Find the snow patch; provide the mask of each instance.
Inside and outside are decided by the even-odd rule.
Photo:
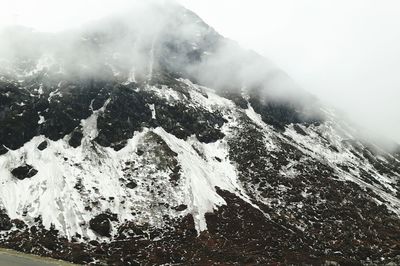
[[[100,109],[93,111],[92,105],[93,103],[93,100],[90,106],[91,109],[93,113],[90,117],[81,121],[81,125],[83,130],[83,142],[87,143],[95,139],[98,135],[98,131],[97,124],[98,116],[104,113],[108,104],[110,103],[111,99],[107,99],[104,104]]]
[[[38,124],[40,125],[44,123],[45,123],[46,120],[45,120],[44,116],[40,115],[39,114],[39,119]]]
[[[152,115],[152,119],[156,119],[156,112],[155,105],[154,104],[150,104],[148,105],[150,110],[151,110]]]
[[[213,210],[226,203],[222,197],[216,191],[216,187],[238,194],[241,197],[248,198],[243,195],[243,191],[239,185],[235,168],[228,158],[227,144],[222,141],[218,141],[211,144],[205,144],[198,142],[194,137],[187,141],[181,140],[170,134],[160,127],[153,131],[161,136],[171,149],[178,154],[178,159],[182,169],[182,174],[185,179],[186,187],[190,193],[188,201],[188,205],[195,221],[196,231],[200,232],[208,229],[204,215],[209,212],[213,212]]]

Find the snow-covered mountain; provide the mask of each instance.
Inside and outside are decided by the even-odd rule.
[[[357,130],[300,88],[270,62],[222,37],[193,13],[177,5],[164,2],[143,5],[119,15],[93,23],[84,28],[56,34],[39,33],[25,28],[13,28],[1,33],[4,41],[0,47],[0,246],[81,263],[120,265],[149,264],[288,264],[343,265],[400,263],[400,152],[389,152],[361,138]]]

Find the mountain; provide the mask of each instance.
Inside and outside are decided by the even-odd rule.
[[[10,28],[1,34],[0,53],[0,246],[26,252],[84,264],[134,265],[167,264],[200,265],[223,264],[273,264],[349,265],[370,264],[395,265],[400,262],[400,152],[389,151],[361,137],[357,129],[294,83],[289,77],[270,62],[253,52],[247,51],[220,35],[193,13],[176,4],[159,1],[138,5],[124,13],[91,23],[82,28],[60,33],[43,33],[20,27]]]

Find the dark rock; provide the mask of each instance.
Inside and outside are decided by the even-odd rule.
[[[21,220],[17,219],[13,219],[12,221],[11,219],[11,223],[15,225],[15,227],[21,230],[22,229],[26,228],[28,226]]]
[[[331,150],[338,153],[339,152],[340,152],[336,146],[332,145],[330,145],[329,148]]]
[[[218,93],[219,95],[232,101],[238,106],[243,109],[247,109],[248,107],[248,101],[245,99],[243,97],[239,90],[219,90]]]
[[[222,159],[218,157],[214,157],[216,161],[217,160],[218,162],[222,162]]]
[[[20,148],[25,143],[34,137],[37,133],[38,124],[37,123],[39,120],[38,111],[34,105],[35,99],[30,93],[28,90],[23,90],[19,89],[18,83],[2,81],[0,81],[0,148],[0,154],[4,154],[6,151],[3,146],[5,146],[13,150]],[[19,105],[22,101],[25,105]]]
[[[71,135],[71,137],[69,141],[69,145],[75,148],[79,147],[81,145],[81,141],[83,137],[83,133],[79,130],[74,131]]]
[[[295,131],[299,134],[303,136],[307,136],[308,135],[298,124],[294,124],[293,127]]]
[[[182,204],[178,206],[171,208],[177,211],[183,211],[187,209],[187,205],[183,204]]]
[[[12,173],[14,177],[18,178],[19,180],[23,180],[27,178],[30,178],[34,176],[39,172],[31,166],[29,165],[23,165],[25,166],[21,166],[12,170],[11,173]]]
[[[48,142],[46,141],[44,141],[40,143],[37,148],[42,151],[47,148],[48,144]]]
[[[11,229],[12,228],[12,224],[10,219],[8,215],[4,212],[6,211],[0,209],[0,231],[7,231]]]
[[[181,172],[181,167],[178,165],[177,165],[172,169],[172,173],[168,176],[170,177],[170,181],[174,184],[178,184],[177,183],[179,180],[181,176],[180,170]]]
[[[101,79],[94,80],[90,78],[81,79],[77,77],[75,80],[63,83],[62,87],[60,89],[62,92],[62,97],[52,97],[49,103],[46,98],[41,111],[46,121],[39,128],[40,133],[52,140],[58,140],[71,133],[77,128],[79,127],[81,120],[89,117],[92,113],[89,107],[93,100],[97,103],[103,102],[104,104],[107,93],[113,86],[112,82],[106,82]]]
[[[90,242],[89,240],[89,244],[93,246],[98,246],[100,243],[99,242],[95,240],[91,240]]]
[[[172,106],[164,102],[157,102],[157,122],[168,132],[183,140],[192,135],[196,135],[197,139],[202,142],[207,143],[214,142],[224,137],[224,135],[220,129],[226,121],[221,114],[217,112],[213,113],[201,108],[194,108],[182,103],[177,103],[176,105]]]
[[[143,127],[154,127],[161,126],[168,132],[183,140],[192,135],[196,135],[199,140],[206,143],[213,142],[224,137],[224,135],[219,128],[226,122],[222,115],[217,112],[213,113],[203,108],[198,108],[179,102],[171,106],[168,101],[159,97],[154,93],[143,91],[137,91],[136,85],[122,86],[112,91],[111,100],[104,114],[98,118],[98,122],[99,134],[95,141],[101,145],[107,147],[112,147],[117,150],[125,146],[126,140],[132,137],[135,131],[141,131]],[[152,113],[147,104],[154,104],[156,107],[156,120],[152,119]],[[179,88],[183,84],[174,79],[175,86],[172,88]]]
[[[90,220],[89,224],[91,229],[95,232],[101,236],[110,237],[111,229],[111,222],[109,221],[117,221],[117,218],[115,214],[104,213],[99,215],[98,215]]]
[[[280,131],[284,131],[286,125],[299,123],[306,124],[316,124],[321,122],[321,119],[317,118],[309,117],[304,114],[303,107],[289,102],[280,102],[276,101],[268,100],[264,98],[258,93],[253,93],[249,100],[249,101],[255,112],[261,115],[262,120],[266,123],[272,125],[276,129]]]
[[[118,87],[111,92],[111,100],[104,114],[98,118],[98,124],[99,134],[95,141],[103,146],[108,147],[112,146],[112,144],[119,143],[132,137],[135,131],[140,131],[145,126],[149,126],[152,119],[152,115],[143,94],[135,91],[135,87],[131,87],[119,85]]]
[[[112,143],[111,146],[115,151],[118,151],[122,149],[126,146],[127,142],[126,140],[121,140],[123,141],[120,141],[116,143]]]
[[[108,96],[106,91],[110,91],[114,85],[111,81],[105,82],[101,79],[95,80],[88,78],[83,79],[78,77],[67,82],[60,83],[60,80],[45,76],[39,76],[27,80],[22,84],[15,80],[5,81],[0,81],[0,147],[5,146],[13,150],[17,149],[21,147],[35,136],[43,135],[52,140],[56,141],[71,133],[75,128],[79,126],[81,120],[90,116],[92,112],[89,107],[93,100],[94,107],[102,106]],[[50,93],[60,89],[62,96],[54,94],[49,102]],[[44,94],[40,95],[34,90],[40,86],[43,87]],[[45,122],[38,125],[39,117],[39,113],[45,118]],[[0,155],[6,152],[4,148],[0,148]],[[23,85],[24,89],[19,88]],[[57,86],[62,83],[61,87]],[[20,106],[21,102],[25,103]]]
[[[83,184],[82,180],[80,177],[77,181],[77,182],[74,186],[75,189],[81,192],[83,192],[84,187]]]
[[[7,153],[8,151],[8,150],[4,145],[0,145],[0,155],[3,155]]]
[[[125,185],[127,186],[127,187],[131,189],[133,189],[137,187],[137,183],[133,181],[131,181]]]

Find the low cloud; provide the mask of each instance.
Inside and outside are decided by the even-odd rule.
[[[171,1],[154,0],[145,2],[135,1],[124,11],[114,12],[105,17],[82,25],[78,28],[70,29],[54,33],[41,32],[24,27],[15,26],[4,29],[0,36],[4,41],[0,46],[0,56],[3,63],[2,67],[14,74],[22,76],[47,68],[53,72],[62,72],[73,78],[86,76],[101,78],[107,77],[105,70],[110,70],[108,76],[113,75],[125,79],[133,75],[135,79],[146,79],[161,68],[167,68],[183,76],[192,78],[200,83],[216,89],[233,90],[238,91],[258,87],[268,98],[297,99],[304,94],[294,82],[271,62],[252,51],[243,49],[235,42],[224,38],[206,24],[195,14]]]
[[[238,0],[226,0],[214,1],[212,10],[202,0],[178,0],[196,12],[223,34],[238,41],[243,46],[253,49],[270,59],[290,75],[301,87],[317,96],[323,101],[343,111],[353,122],[363,127],[363,132],[397,140],[400,144],[400,108],[398,102],[400,95],[400,76],[398,72],[400,65],[400,33],[399,29],[400,21],[398,14],[400,4],[397,0],[377,1],[373,0],[329,1],[299,0],[254,0],[248,3]],[[229,10],[220,15],[229,6]]]

